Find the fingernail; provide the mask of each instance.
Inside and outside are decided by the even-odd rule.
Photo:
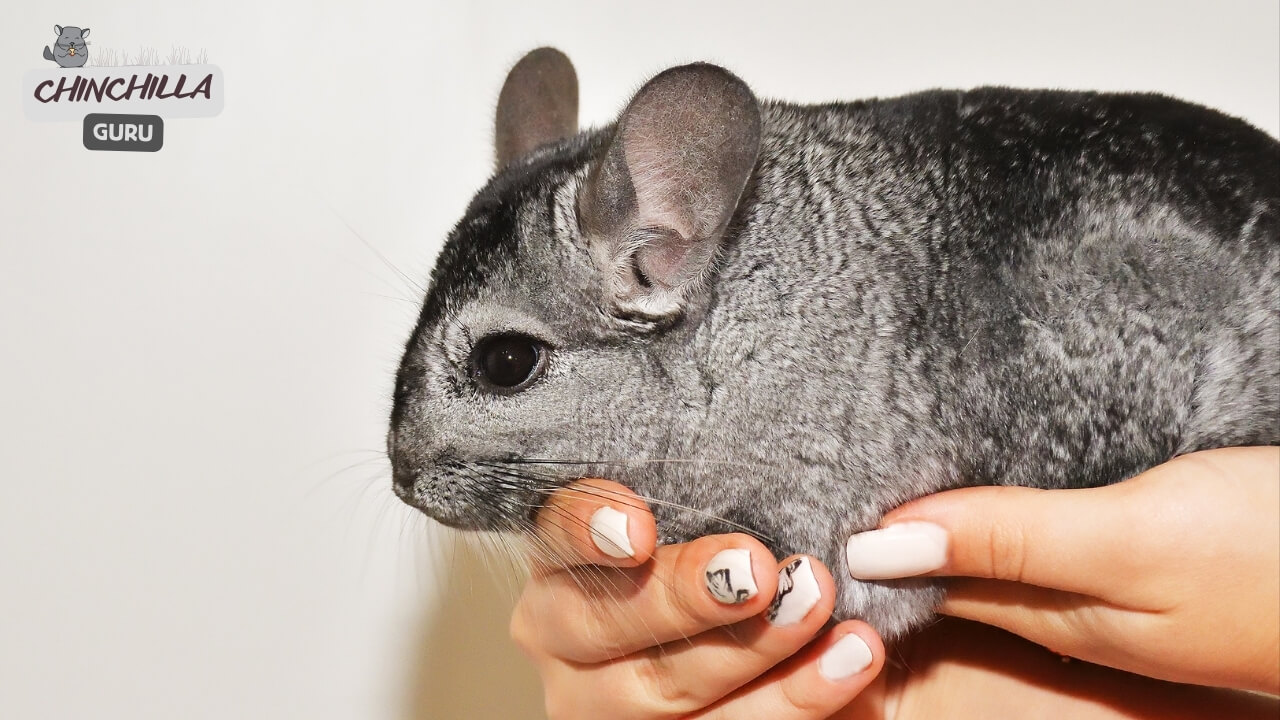
[[[849,538],[846,548],[847,564],[850,575],[855,578],[868,580],[910,577],[941,568],[946,564],[948,538],[944,528],[928,522],[905,522],[880,529],[856,534]]]
[[[611,557],[620,559],[634,557],[635,553],[628,536],[628,515],[605,505],[594,512],[590,521],[591,535],[593,542],[600,551]]]
[[[727,549],[719,552],[709,562],[706,569],[706,582],[708,590],[719,601],[726,604],[740,604],[757,595],[758,591],[752,572],[750,551],[746,549]]]
[[[800,557],[787,564],[779,573],[779,583],[777,593],[766,612],[766,617],[771,624],[780,627],[793,625],[801,621],[816,604],[822,595],[808,557]]]
[[[820,674],[829,681],[841,680],[863,671],[871,665],[873,658],[872,652],[866,643],[857,634],[848,634],[841,638],[823,653],[819,660],[818,667]]]

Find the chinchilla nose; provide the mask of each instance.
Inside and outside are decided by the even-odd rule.
[[[417,463],[413,461],[403,443],[403,436],[396,427],[392,427],[387,438],[387,449],[392,468],[393,483],[398,489],[409,490],[413,487],[417,474]]]
[[[393,463],[393,484],[398,488],[405,491],[411,491],[416,481],[417,473],[410,470],[402,465]]]
[[[406,432],[394,427],[388,435],[388,455],[391,462],[393,482],[398,490],[411,491],[421,475],[441,462],[443,455],[442,449],[431,444],[415,440],[413,432]]]

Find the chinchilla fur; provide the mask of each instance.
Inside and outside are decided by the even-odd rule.
[[[844,572],[843,543],[902,502],[944,489],[981,484],[1066,488],[1113,484],[1183,453],[1221,446],[1280,443],[1280,142],[1239,119],[1165,96],[988,88],[809,106],[757,100],[739,79],[719,67],[698,64],[670,70],[647,83],[614,125],[577,132],[577,84],[565,57],[545,48],[526,57],[508,79],[498,113],[499,169],[467,209],[442,250],[399,372],[389,442],[398,495],[451,527],[524,532],[550,490],[583,476],[611,477],[651,499],[663,543],[746,528],[778,554],[811,553],[831,567],[840,589],[835,618],[862,617],[891,638],[927,622],[942,595],[934,581],[858,582]],[[487,383],[474,358],[486,338],[511,336],[538,349],[533,379],[514,391]]]

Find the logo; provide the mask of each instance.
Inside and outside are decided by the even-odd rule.
[[[83,130],[83,144],[89,150],[152,152],[159,150],[163,146],[164,125],[162,117],[150,115],[90,114],[84,117]]]
[[[52,51],[49,46],[45,46],[43,59],[55,61],[59,67],[68,68],[85,66],[88,57],[86,37],[90,34],[89,28],[65,27],[55,25],[54,29],[58,36]]]
[[[42,49],[46,67],[25,72],[22,85],[24,113],[34,121],[83,121],[83,144],[89,150],[111,150],[158,151],[163,144],[165,119],[213,117],[221,112],[224,101],[224,83],[221,68],[209,63],[203,50],[194,56],[188,48],[175,47],[164,57],[154,48],[142,48],[135,54],[91,46],[89,27],[53,25],[56,38]]]

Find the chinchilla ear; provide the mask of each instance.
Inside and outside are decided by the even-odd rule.
[[[595,262],[610,279],[611,300],[621,308],[658,316],[678,313],[713,265],[724,232],[733,215],[756,162],[760,143],[761,119],[758,101],[743,81],[722,67],[700,63],[668,69],[648,82],[630,102],[617,123],[609,149],[590,174],[579,195],[580,223]]]
[[[554,48],[542,47],[529,52],[511,69],[500,93],[495,122],[495,156],[499,168],[540,145],[576,134],[578,125],[578,87],[576,74],[571,62],[564,54]]]
[[[82,37],[86,37],[90,34],[90,29],[88,28],[84,28],[81,33]]]
[[[61,25],[56,25],[55,23],[54,29],[55,27],[55,34],[61,35],[63,30]]]

